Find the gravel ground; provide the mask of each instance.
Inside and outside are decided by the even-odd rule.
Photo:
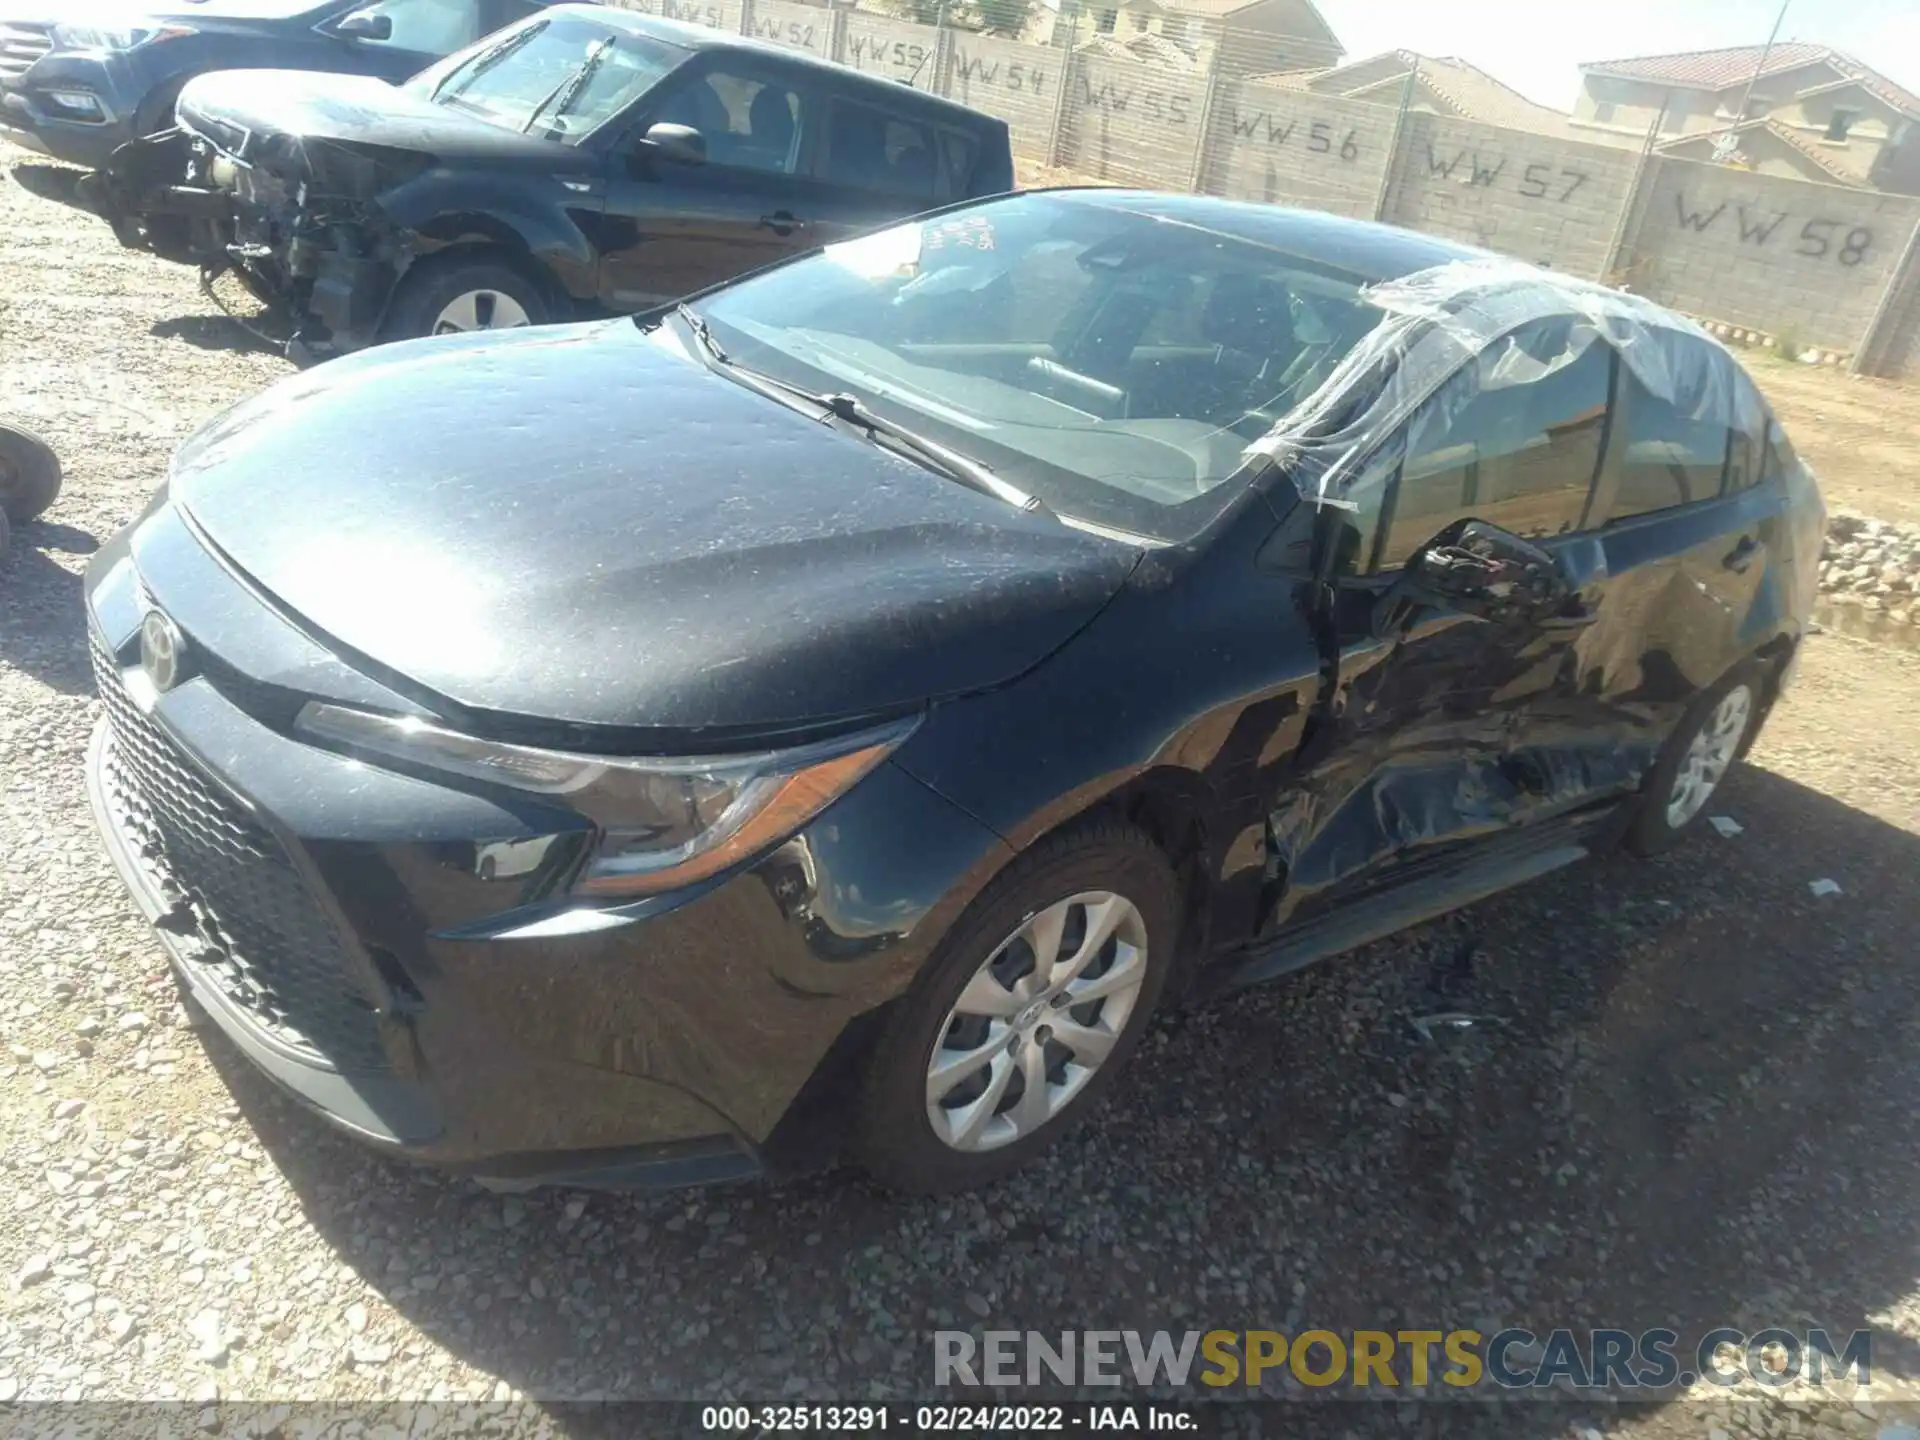
[[[189,1028],[154,945],[90,832],[80,766],[95,707],[87,674],[76,578],[88,553],[138,510],[177,441],[218,408],[289,371],[211,307],[185,271],[120,251],[100,225],[40,195],[59,177],[29,164],[0,184],[0,404],[45,431],[66,457],[67,492],[0,567],[0,1399],[492,1400],[617,1397],[865,1399],[927,1392],[933,1329],[1533,1327],[1876,1327],[1876,1392],[1907,1396],[1920,1354],[1915,1040],[1918,1035],[1920,657],[1832,637],[1811,641],[1792,697],[1715,808],[1744,826],[1655,862],[1597,861],[1240,1000],[1164,1019],[1099,1116],[1030,1172],[959,1201],[895,1201],[847,1174],[795,1185],[652,1197],[544,1193],[508,1198],[372,1158],[281,1101],[215,1034]],[[1697,1399],[1626,1413],[1585,1401],[1527,1407],[1511,1427],[1539,1433],[1872,1433],[1879,1419],[1841,1401],[1810,1409]],[[1457,1006],[1491,1018],[1429,1046],[1405,1023],[1445,971]]]

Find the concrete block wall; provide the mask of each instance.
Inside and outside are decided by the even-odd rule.
[[[1871,374],[1920,376],[1920,233],[1909,242],[1904,271],[1895,278],[1883,312],[1863,351],[1864,371]]]
[[[741,34],[744,18],[744,0],[608,0],[614,6],[689,24]]]
[[[914,84],[916,88],[938,89],[937,58],[943,34],[938,28],[891,20],[863,12],[851,11],[842,13],[839,62],[859,71]]]
[[[1920,199],[1756,174],[1700,162],[1659,158],[1648,164],[1623,252],[1623,268],[1633,288],[1677,309],[1778,335],[1790,331],[1804,343],[1851,353],[1860,347],[1920,215]]]
[[[1067,55],[1064,50],[1018,43],[1007,39],[957,32],[952,35],[944,91],[950,98],[1007,120],[1015,152],[1043,158],[1050,144],[1055,115],[1066,80]]]
[[[1774,334],[1791,331],[1806,345],[1853,354],[1873,373],[1920,373],[1920,258],[1900,267],[1920,217],[1920,199],[1769,176],[1419,112],[1400,114],[1391,94],[1371,104],[1253,85],[1222,74],[1136,63],[788,0],[618,0],[632,8],[764,39],[946,95],[1008,120],[1016,153],[1108,182],[1216,195],[1382,219],[1586,277],[1613,280],[1690,314]]]
[[[1065,91],[1056,150],[1056,163],[1090,177],[1119,183],[1187,190],[1194,174],[1200,152],[1208,83],[1205,75],[1116,60],[1075,56]]]
[[[1393,108],[1221,79],[1215,86],[1209,117],[1207,150],[1197,186],[1202,192],[1233,198],[1317,209],[1356,218],[1372,219],[1390,157],[1397,111]]]
[[[1600,278],[1608,268],[1615,231],[1628,200],[1639,158],[1637,152],[1586,144],[1427,113],[1412,112],[1402,128],[1395,170],[1381,218],[1394,224],[1450,238],[1588,278]]]
[[[820,60],[836,60],[836,13],[820,6],[799,3],[795,0],[748,0],[745,22],[747,34],[754,38],[805,52]]]

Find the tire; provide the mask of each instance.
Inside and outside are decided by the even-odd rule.
[[[510,263],[490,258],[456,259],[426,262],[405,275],[392,304],[381,337],[386,340],[410,339],[448,332],[448,315],[467,297],[495,297],[477,302],[475,318],[482,323],[456,326],[457,330],[501,329],[544,324],[551,318],[551,308],[540,286]],[[500,303],[502,299],[519,310],[516,317]],[[506,323],[487,323],[505,311]]]
[[[1743,754],[1748,737],[1762,710],[1767,674],[1765,665],[1757,661],[1743,662],[1695,700],[1664,746],[1643,787],[1641,805],[1622,842],[1630,852],[1646,858],[1673,848],[1701,819],[1735,759]],[[1695,754],[1696,740],[1705,747],[1704,753]],[[1743,714],[1741,710],[1740,693],[1745,695]]]
[[[62,481],[61,465],[52,447],[33,433],[17,426],[0,423],[0,508],[14,525],[24,525],[43,513],[59,494]]]
[[[867,1069],[853,1151],[858,1163],[886,1187],[910,1194],[941,1194],[985,1184],[1027,1163],[1085,1117],[1136,1047],[1171,970],[1179,928],[1179,886],[1163,854],[1147,836],[1127,824],[1109,820],[1083,824],[1043,841],[1004,870],[956,923],[888,1023]],[[1054,972],[1077,993],[1107,981],[1102,993],[1078,1005],[1044,988],[1028,926],[1040,928],[1043,948],[1051,916],[1062,924],[1051,936],[1058,965],[1084,951],[1088,925],[1102,920],[1109,936],[1073,977]],[[1045,1075],[1047,1105],[1023,1110],[1030,1074]],[[932,1068],[937,1052],[948,1053],[946,1087],[935,1101]],[[956,1015],[964,993],[983,1010]]]

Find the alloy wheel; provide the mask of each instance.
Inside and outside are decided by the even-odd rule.
[[[1698,814],[1714,793],[1736,755],[1751,718],[1754,697],[1748,686],[1740,683],[1727,691],[1697,730],[1676,772],[1666,810],[1667,825],[1677,831]]]
[[[1147,974],[1147,930],[1139,909],[1125,897],[1106,891],[1080,892],[1030,915],[995,948],[970,979],[942,1025],[926,1072],[925,1099],[927,1118],[941,1142],[961,1152],[994,1150],[1032,1134],[1061,1113],[1087,1085],[1123,1035]]]
[[[434,335],[526,327],[532,322],[525,308],[511,296],[497,290],[476,290],[459,295],[445,307],[435,321],[432,331]]]

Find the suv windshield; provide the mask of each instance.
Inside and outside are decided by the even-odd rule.
[[[660,81],[691,53],[679,47],[576,16],[538,17],[491,37],[454,60],[433,67],[409,82],[406,88],[437,103],[470,113],[497,125],[573,143],[607,122]]]
[[[1243,449],[1307,399],[1382,315],[1361,296],[1362,279],[1299,256],[1083,196],[1035,194],[994,201],[852,240],[694,303],[718,341],[738,363],[816,392],[842,392],[980,462],[1061,514],[1169,541],[1189,538],[1230,502],[1240,487],[1222,484],[1243,465]]]

